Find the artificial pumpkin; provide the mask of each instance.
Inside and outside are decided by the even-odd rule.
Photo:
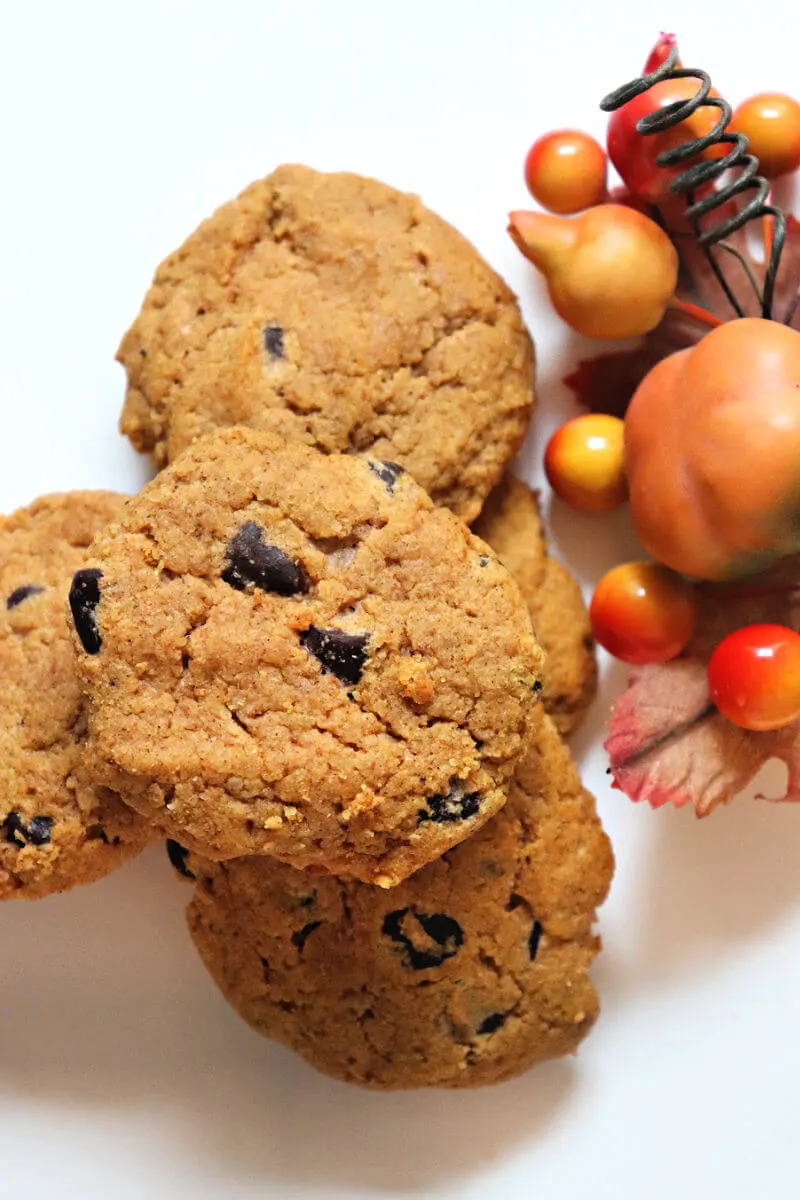
[[[740,319],[726,323],[705,336],[696,346],[676,353],[658,363],[643,380],[632,399],[625,420],[625,462],[634,526],[643,545],[657,560],[681,572],[704,579],[722,579],[755,573],[779,558],[800,551],[800,333],[778,322],[760,319]]]

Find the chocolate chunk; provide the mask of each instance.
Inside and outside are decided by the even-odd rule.
[[[369,469],[383,482],[387,490],[390,494],[394,494],[395,488],[398,480],[405,472],[404,468],[393,462],[374,460],[369,460]]]
[[[42,593],[45,589],[40,585],[27,584],[17,588],[7,597],[6,604],[7,610],[11,610],[19,605],[28,598]]]
[[[434,794],[427,799],[427,809],[418,810],[418,823],[429,820],[439,823],[448,823],[467,819],[476,815],[480,807],[480,792],[464,793],[463,784],[460,780],[453,778],[447,794]]]
[[[323,629],[312,626],[301,634],[301,643],[320,663],[324,671],[332,673],[344,683],[356,685],[360,680],[367,657],[368,634],[351,634],[339,629]]]
[[[190,880],[195,880],[196,876],[188,867],[187,862],[189,851],[175,840],[167,839],[166,844],[166,848],[169,860],[174,869],[183,877]]]
[[[284,342],[284,332],[281,326],[277,325],[267,325],[263,331],[264,346],[270,358],[275,360],[279,360],[285,357]]]
[[[454,956],[463,943],[463,932],[459,924],[452,918],[442,913],[430,914],[421,913],[407,907],[387,914],[383,923],[382,932],[403,947],[404,964],[413,970],[422,970],[440,966],[446,960]],[[403,931],[411,925],[410,933]]]
[[[54,823],[52,818],[47,816],[34,816],[27,827],[15,810],[8,814],[3,823],[3,828],[8,842],[21,847],[27,845],[42,846],[50,843],[52,828]]]
[[[300,930],[294,933],[291,939],[293,944],[302,955],[308,937],[318,928],[322,925],[322,921],[314,921],[308,923]]]
[[[534,961],[536,958],[543,930],[541,923],[535,919],[529,938],[528,945],[530,960]]]
[[[308,591],[308,581],[301,566],[282,550],[266,541],[262,529],[253,522],[247,522],[238,531],[230,542],[227,552],[227,565],[222,574],[223,580],[236,589],[242,591],[251,584],[262,590],[284,596],[289,596]]]
[[[481,554],[479,558],[479,565],[481,568],[485,568],[491,560],[490,556],[485,554]]]
[[[540,693],[543,689],[543,684],[541,680],[536,680],[532,686],[532,691],[536,694]]]
[[[499,1029],[504,1025],[508,1015],[507,1013],[501,1013],[497,1012],[489,1015],[485,1018],[476,1031],[478,1035],[487,1035],[493,1033]]]
[[[73,579],[69,595],[69,602],[76,630],[86,653],[90,655],[97,655],[103,645],[96,618],[96,609],[100,601],[100,589],[99,582],[103,577],[103,572],[95,567],[78,571]]]

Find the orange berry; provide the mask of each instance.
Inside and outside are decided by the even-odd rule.
[[[573,507],[584,512],[599,513],[610,511],[624,502],[628,493],[624,472],[623,421],[616,417],[603,414],[587,414],[568,421],[555,432],[547,445],[544,462],[547,477],[553,489],[560,498]]]
[[[748,137],[752,154],[759,160],[761,174],[770,180],[791,172],[800,167],[800,104],[790,96],[779,93],[761,93],[743,102],[734,111],[730,127],[732,131],[743,133]]]
[[[525,161],[525,178],[529,191],[544,208],[559,214],[573,214],[598,203],[604,198],[606,178],[606,154],[600,144],[588,134],[575,130],[560,130],[543,135],[531,146]]]
[[[761,731],[780,729],[800,719],[800,635],[788,627],[771,624],[762,624],[744,627],[727,636],[715,649],[708,667],[709,689],[712,700],[723,716],[735,724],[748,730]]]
[[[630,562],[612,569],[598,582],[590,606],[590,619],[594,635],[598,642],[615,657],[631,664],[665,662],[675,657],[687,646],[695,630],[698,617],[698,607],[694,591],[681,577],[660,564],[643,562]]]

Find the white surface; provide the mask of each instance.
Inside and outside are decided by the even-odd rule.
[[[605,1014],[578,1058],[541,1069],[509,1085],[472,1094],[372,1095],[332,1083],[250,1032],[216,994],[192,951],[181,917],[186,891],[173,882],[161,848],[94,888],[33,905],[8,904],[0,910],[0,1197],[232,1200],[254,1197],[439,1196],[469,1198],[780,1200],[797,1195],[797,1081],[800,1076],[800,811],[745,803],[698,824],[689,813],[640,811],[606,788],[599,728],[621,676],[613,670],[578,746],[618,853],[618,879],[600,922],[607,949],[595,970]],[[540,413],[524,463],[535,480],[545,434],[569,409],[560,380],[572,341],[545,309],[539,285],[503,232],[507,209],[526,205],[520,165],[532,137],[562,123],[604,128],[595,103],[606,91],[636,73],[662,24],[678,30],[686,59],[706,66],[731,99],[765,88],[796,88],[797,22],[795,5],[729,6],[527,0],[298,3],[28,2],[4,6],[0,67],[0,339],[0,509],[6,511],[43,491],[95,485],[136,490],[147,470],[115,430],[124,381],[113,352],[157,264],[214,206],[284,159],[362,171],[415,191],[467,233],[520,293],[540,350]],[[623,518],[598,523],[552,508],[552,528],[563,558],[589,582],[633,546]]]

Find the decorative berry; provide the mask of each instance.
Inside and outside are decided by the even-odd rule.
[[[542,206],[552,212],[560,214],[576,213],[601,202],[605,194],[606,174],[606,153],[594,138],[579,130],[560,130],[543,135],[531,146],[525,161],[525,178],[529,191]]]
[[[556,494],[573,507],[584,512],[599,513],[610,511],[625,501],[627,493],[623,462],[624,456],[623,445],[624,423],[619,418],[603,414],[586,414],[568,421],[551,437],[546,450],[544,464],[548,480]]]
[[[746,730],[761,731],[780,729],[800,718],[800,635],[788,627],[772,624],[744,626],[726,637],[715,649],[708,667],[709,690],[712,700],[724,717]]]
[[[561,317],[575,330],[587,336],[610,339],[637,336],[654,328],[661,320],[673,296],[678,277],[678,256],[672,241],[660,226],[637,210],[623,205],[601,204],[571,218],[521,211],[510,213],[509,232],[523,254],[546,276],[551,302]]]
[[[800,165],[800,103],[788,95],[777,93],[763,93],[752,97],[738,106],[733,114],[730,130],[745,134],[749,140],[751,153],[758,158],[760,173],[770,180],[796,170]]]
[[[640,120],[657,111],[689,102],[697,94],[698,84],[695,78],[664,79],[612,113],[608,124],[607,143],[609,158],[627,187],[636,195],[653,204],[660,204],[669,196],[671,183],[687,166],[683,162],[667,167],[657,161],[661,155],[689,141],[709,136],[719,120],[719,111],[710,105],[697,108],[689,117],[666,131],[644,137],[636,128]],[[712,145],[701,156],[707,160],[725,154],[725,146]]]
[[[695,630],[698,614],[697,602],[692,588],[678,575],[659,564],[643,562],[630,562],[612,569],[598,582],[590,607],[590,619],[596,640],[615,657],[631,664],[665,662],[677,656],[687,645]]]

